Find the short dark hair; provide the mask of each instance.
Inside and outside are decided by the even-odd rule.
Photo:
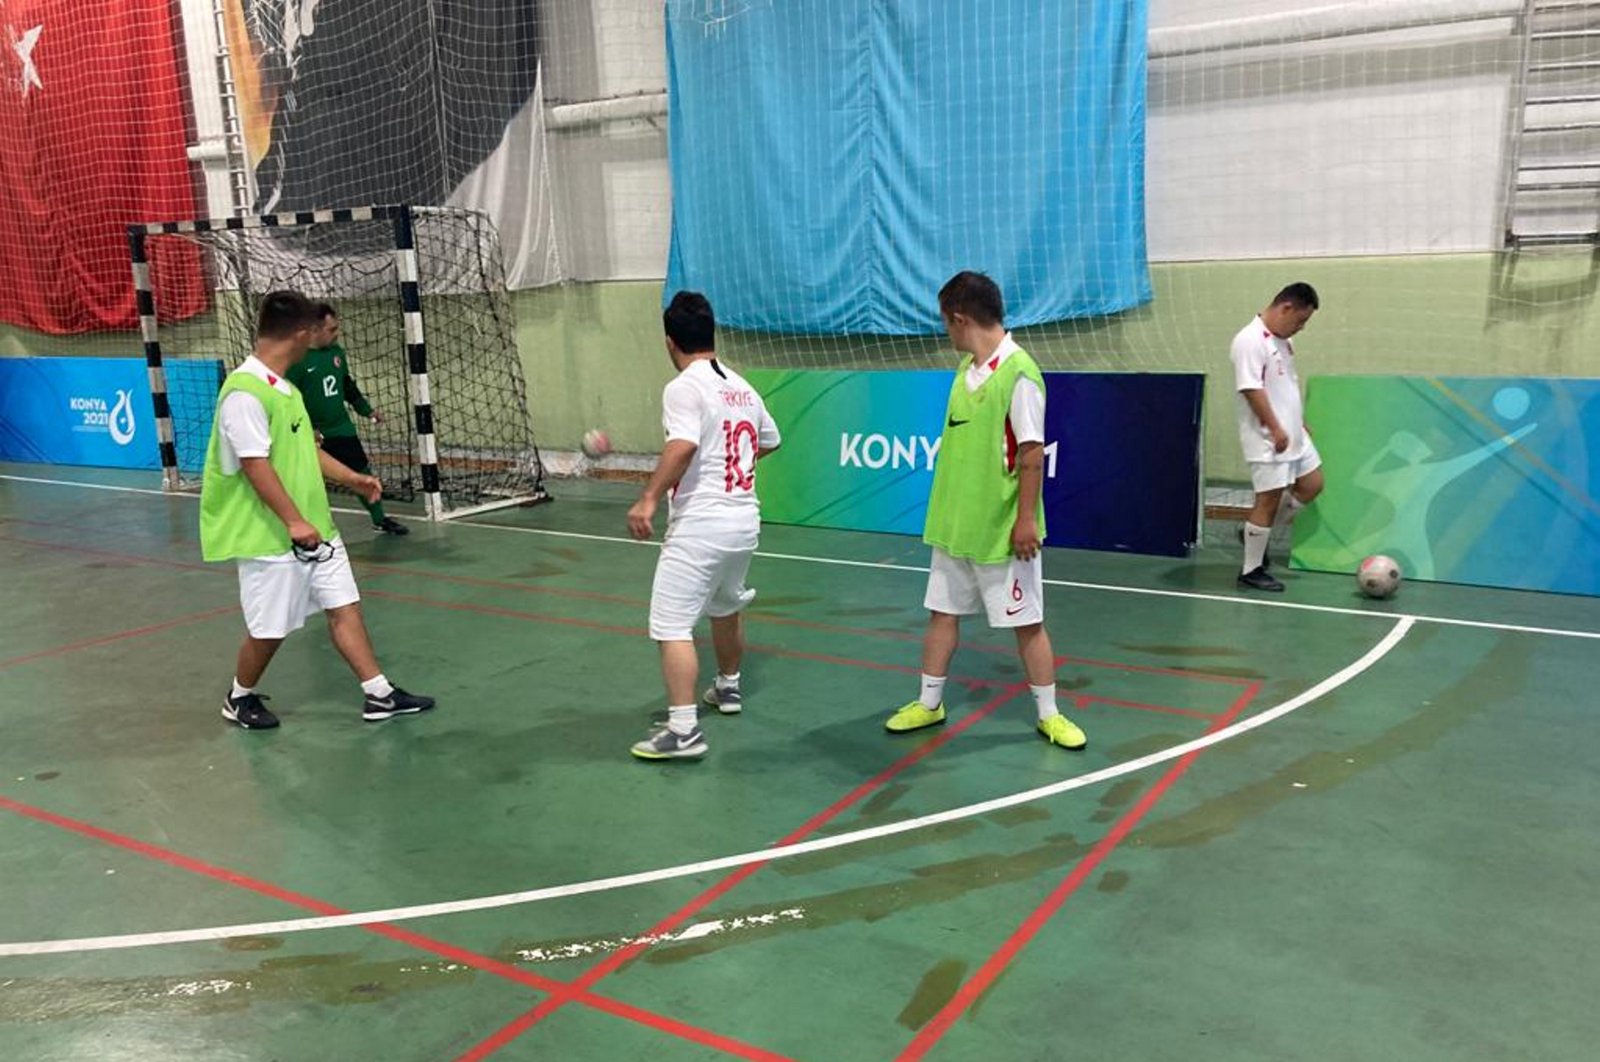
[[[987,275],[971,271],[961,271],[951,278],[938,293],[941,315],[960,313],[985,326],[1000,325],[1004,319],[1004,301],[998,285]]]
[[[335,307],[329,302],[322,301],[314,303],[314,309],[317,315],[319,323],[330,317],[338,318],[339,314]]]
[[[1301,282],[1296,282],[1284,287],[1274,298],[1271,304],[1289,303],[1300,309],[1306,309],[1315,310],[1319,309],[1319,298],[1317,292],[1309,283]]]
[[[675,294],[663,314],[663,325],[667,336],[681,352],[688,355],[711,352],[715,350],[715,317],[709,300],[699,292],[681,291]]]
[[[268,293],[262,300],[257,320],[257,337],[269,339],[287,339],[299,330],[315,327],[322,319],[315,305],[303,295],[293,291],[281,290]]]

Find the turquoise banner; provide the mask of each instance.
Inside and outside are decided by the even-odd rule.
[[[0,358],[0,461],[149,469],[161,467],[148,370],[144,358],[60,357]],[[177,437],[180,466],[187,472],[200,469],[210,434],[213,407],[223,374],[220,361],[181,358],[166,364],[170,406]]]
[[[1308,385],[1307,420],[1324,461],[1327,492],[1296,522],[1293,566],[1332,572],[1353,572],[1363,557],[1380,552],[1399,560],[1408,578],[1511,588],[1600,595],[1600,379],[1378,377],[1315,377]]]
[[[1200,438],[1204,377],[1192,374],[1046,373],[1045,474],[1043,498],[1051,546],[1177,556],[1187,555],[1196,540],[1200,516]],[[757,480],[764,518],[769,522],[921,535],[953,372],[928,371],[841,372],[760,370],[747,373],[784,433],[784,448],[761,464]]]

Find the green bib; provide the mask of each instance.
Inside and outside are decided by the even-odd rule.
[[[205,461],[200,506],[200,525],[203,559],[209,561],[282,555],[293,548],[286,526],[262,500],[241,470],[230,475],[222,472],[220,460],[220,410],[222,401],[237,390],[256,396],[267,412],[270,434],[270,463],[302,517],[327,540],[337,535],[319,462],[317,441],[303,400],[297,389],[286,395],[248,372],[236,371],[228,376],[221,390]]]
[[[1043,378],[1034,360],[1022,350],[1014,351],[974,393],[967,390],[965,379],[972,357],[963,360],[952,385],[925,525],[924,541],[953,556],[984,564],[1004,563],[1012,554],[1011,536],[1017,517],[1020,484],[1015,468],[1008,468],[1006,423],[1017,378],[1025,376],[1043,390]],[[1037,516],[1041,538],[1046,531],[1041,492]]]

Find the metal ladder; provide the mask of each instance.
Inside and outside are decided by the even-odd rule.
[[[1520,65],[1514,91],[1505,197],[1504,244],[1510,250],[1581,245],[1600,247],[1600,0],[1527,0],[1521,20]]]

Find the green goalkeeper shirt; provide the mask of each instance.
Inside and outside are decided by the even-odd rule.
[[[287,378],[301,391],[314,429],[325,437],[349,437],[357,435],[357,430],[346,409],[347,404],[364,417],[372,416],[372,407],[360,390],[350,373],[348,356],[340,345],[309,350],[304,359],[290,370]]]

